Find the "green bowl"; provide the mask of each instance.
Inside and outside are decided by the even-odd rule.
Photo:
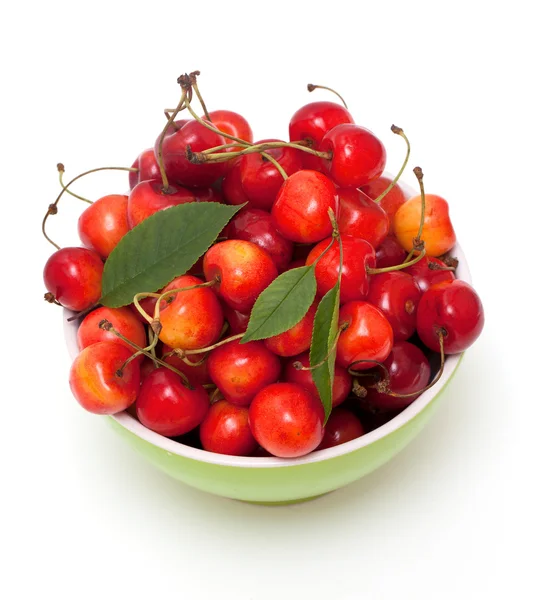
[[[253,503],[270,504],[287,504],[308,500],[335,490],[353,482],[383,465],[413,440],[431,418],[444,394],[447,384],[455,374],[462,358],[461,354],[446,357],[444,372],[440,380],[392,420],[359,438],[332,448],[313,452],[303,458],[287,459],[260,457],[239,457],[217,454],[194,448],[164,437],[146,428],[126,411],[106,418],[115,432],[154,465],[176,479],[195,488],[217,495]],[[76,336],[78,323],[66,321],[72,313],[65,311],[64,329],[68,348],[73,359],[78,352]],[[464,255],[457,245],[452,252],[460,261],[456,276],[466,281],[471,281]]]

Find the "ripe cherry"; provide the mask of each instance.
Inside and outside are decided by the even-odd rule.
[[[235,112],[227,110],[217,110],[209,113],[213,125],[219,130],[246,141],[251,143],[253,139],[253,132],[247,120],[241,115]],[[225,138],[225,143],[234,143],[232,139]],[[229,151],[236,151],[236,148],[230,148]]]
[[[389,219],[386,212],[377,204],[363,192],[355,188],[338,188],[339,202],[339,216],[338,220],[340,233],[363,239],[369,242],[373,248],[377,248],[387,236],[389,229]]]
[[[426,253],[431,256],[439,256],[449,251],[456,244],[456,236],[449,215],[448,203],[442,197],[430,194],[425,194],[425,211],[423,231],[420,237],[425,243]],[[393,220],[393,230],[398,240],[408,253],[413,247],[413,239],[417,236],[421,219],[422,205],[421,196],[416,196],[404,203],[397,211]]]
[[[337,191],[332,182],[324,174],[311,170],[301,170],[289,177],[282,185],[272,208],[272,214],[277,228],[284,237],[295,242],[304,243],[312,243],[317,242],[330,235],[332,230],[332,226],[329,215],[329,209],[337,214]]]
[[[225,204],[224,199],[222,193],[214,187],[208,187],[206,188],[194,188],[190,190],[194,197],[196,202],[213,202]]]
[[[282,380],[286,382],[294,383],[307,390],[314,396],[320,400],[320,396],[312,377],[312,373],[310,370],[298,369],[294,366],[294,362],[299,362],[305,367],[310,367],[309,356],[307,352],[293,358],[286,363],[283,374]],[[351,377],[347,371],[337,363],[335,366],[332,396],[332,403],[333,407],[340,405],[350,394],[352,383]]]
[[[375,249],[376,255],[376,268],[382,268],[402,264],[405,259],[407,254],[398,241],[393,235],[388,235],[379,246]],[[416,265],[426,260],[426,258],[416,264]]]
[[[375,306],[367,302],[359,301],[351,301],[341,307],[339,319],[339,326],[347,324],[346,328],[340,335],[337,347],[337,362],[346,369],[356,361],[369,360],[381,362],[385,360],[391,351],[393,344],[393,330],[385,315]],[[354,366],[354,370],[364,370],[376,366],[371,362],[363,362]]]
[[[121,239],[130,229],[127,216],[128,197],[124,195],[109,195],[101,198],[84,210],[78,221],[78,230],[81,241],[88,248],[98,253],[102,258],[106,259]]]
[[[165,344],[162,347],[162,355],[164,362],[172,366],[185,375],[192,386],[201,386],[212,383],[208,371],[208,364],[205,356],[199,355],[192,355],[188,357],[189,361],[195,363],[195,367],[186,363],[176,354],[171,354],[168,356],[164,356],[174,350],[169,346]]]
[[[167,296],[162,302],[160,316],[161,330],[159,336],[163,342],[173,348],[180,348],[184,350],[198,349],[206,347],[214,343],[218,338],[221,332],[223,324],[223,313],[219,302],[214,292],[207,286],[175,293]],[[201,279],[188,275],[177,277],[162,292],[199,285],[203,283]]]
[[[208,395],[204,388],[199,386],[191,389],[185,384],[179,375],[166,368],[158,368],[147,376],[141,387],[136,404],[136,408],[138,419],[144,426],[164,436],[173,437],[182,435],[192,430],[202,422],[208,411],[210,403]]]
[[[249,312],[258,296],[278,275],[276,266],[270,255],[264,250],[252,242],[240,240],[228,240],[214,244],[206,253],[203,262],[203,271],[207,281],[217,280],[217,282],[213,289],[230,307],[241,312]]]
[[[249,421],[253,435],[259,444],[275,456],[289,458],[302,456],[314,450],[320,444],[323,434],[323,428],[324,410],[321,402],[306,390],[293,383],[275,383],[264,387],[254,398],[249,411]]]
[[[367,271],[369,267],[375,267],[375,256],[374,249],[367,241],[341,234],[341,239],[343,251],[343,265],[341,281],[341,303],[345,303],[351,300],[362,299],[368,294],[370,277]],[[340,254],[338,245],[336,242],[319,261],[315,268],[318,295],[323,297],[336,283],[338,278],[340,261]],[[325,239],[314,247],[307,258],[306,264],[311,265],[329,245],[331,239]]]
[[[132,165],[132,168],[137,168],[139,171],[129,172],[129,186],[131,190],[140,182],[152,179],[161,181],[161,173],[153,148],[150,148],[143,151],[136,159]],[[172,128],[167,129],[170,135],[173,131]]]
[[[251,153],[243,156],[240,161],[240,170],[242,186],[244,192],[249,201],[249,207],[258,208],[269,211],[272,206],[283,183],[283,178],[281,174],[273,164],[259,153]],[[289,176],[298,171],[302,168],[302,151],[288,147],[269,149],[266,153],[272,156]],[[273,142],[282,140],[268,139],[256,143]]]
[[[391,353],[383,363],[389,374],[389,386],[392,392],[405,395],[422,390],[429,383],[431,371],[429,362],[423,352],[415,345],[405,341],[399,341],[394,344]],[[378,392],[368,377],[359,381],[367,388],[367,394],[362,403],[369,410],[385,412],[405,408],[421,394],[417,393],[409,397],[401,398],[385,393]],[[378,381],[384,378],[384,371],[379,368],[374,370]]]
[[[396,212],[401,205],[405,203],[407,197],[399,185],[395,184],[393,188],[382,198],[378,204],[388,215],[390,230],[392,234],[392,220]],[[382,176],[361,187],[361,190],[374,201],[382,194],[392,182],[391,178],[386,176]]]
[[[317,150],[325,134],[337,125],[348,123],[354,124],[354,120],[348,110],[342,106],[332,102],[321,101],[310,103],[298,109],[291,118],[289,126],[289,138],[291,142],[302,141],[306,141],[312,149]],[[321,171],[321,159],[313,155],[304,153],[302,160],[305,168]]]
[[[318,304],[314,302],[303,318],[295,325],[288,330],[282,333],[264,340],[265,345],[270,351],[279,356],[285,357],[294,356],[303,352],[310,347],[313,330],[314,318]]]
[[[113,414],[123,411],[136,401],[140,383],[140,367],[139,362],[133,361],[124,368],[120,377],[118,371],[133,353],[123,345],[108,341],[101,341],[84,348],[75,359],[71,367],[69,381],[73,394],[82,407],[91,412],[98,414]]]
[[[45,265],[43,274],[45,287],[62,306],[73,311],[83,311],[96,304],[101,295],[101,287],[103,268],[103,264],[98,254],[91,250],[85,248],[67,247],[57,251],[50,257]]]
[[[268,212],[258,209],[246,207],[239,212],[238,215],[233,218],[224,231],[224,235],[231,239],[239,239],[248,241],[254,243],[268,252],[272,258],[279,272],[283,272],[291,261],[293,250],[293,246],[292,242],[284,237],[278,232],[273,218]]]
[[[332,179],[335,184],[341,187],[362,187],[383,173],[386,161],[386,153],[383,144],[373,133],[362,127],[352,124],[341,124],[328,131],[319,146],[319,151],[331,153],[331,159],[322,159],[322,171]]]
[[[425,256],[423,259],[405,269],[405,272],[411,275],[415,282],[422,292],[427,291],[431,286],[444,281],[454,281],[455,277],[453,272],[447,269],[447,265],[438,258]],[[431,269],[430,265],[434,266]],[[436,266],[441,268],[435,268]]]
[[[482,304],[474,289],[467,283],[461,280],[445,281],[434,285],[423,294],[417,312],[417,332],[424,344],[436,352],[440,351],[439,332],[443,334],[445,354],[451,354],[465,351],[478,337],[483,329],[484,321],[484,314]]]
[[[245,332],[249,323],[250,313],[242,313],[236,310],[231,308],[224,304],[223,309],[225,319],[229,325],[229,334],[234,335]]]
[[[372,275],[367,301],[376,306],[381,310],[393,328],[394,341],[407,340],[416,330],[417,309],[421,296],[421,291],[411,276],[400,271]]]
[[[150,180],[141,182],[131,190],[128,201],[128,221],[131,229],[153,214],[157,212],[177,205],[196,201],[195,195],[189,190],[183,187],[177,186],[171,186],[165,191],[161,182],[157,180]]]
[[[211,406],[200,427],[200,437],[203,448],[208,451],[222,454],[240,456],[249,456],[257,449],[258,445],[251,432],[248,420],[250,411],[245,407],[237,406],[224,400],[220,400]]]
[[[351,412],[343,408],[339,407],[332,412],[326,424],[323,438],[316,450],[321,450],[339,445],[360,437],[365,434],[364,427],[356,416]]]
[[[242,159],[238,158],[230,167],[222,182],[222,192],[228,204],[235,205],[240,205],[249,202],[249,200],[245,193],[242,185],[240,164]]]
[[[278,380],[281,369],[279,358],[269,351],[263,343],[257,341],[241,344],[237,339],[213,350],[208,356],[208,369],[210,377],[228,401],[241,406],[248,406],[256,394],[267,385]]]

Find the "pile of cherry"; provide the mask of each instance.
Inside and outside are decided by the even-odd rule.
[[[324,101],[305,104],[289,120],[289,142],[266,140],[254,143],[250,125],[241,115],[227,110],[207,111],[197,84],[197,72],[179,77],[181,99],[176,109],[167,111],[167,121],[153,148],[142,151],[129,171],[129,195],[108,195],[88,205],[77,223],[83,247],[59,248],[45,233],[46,218],[56,213],[63,192],[74,194],[62,181],[63,167],[59,165],[62,194],[49,208],[42,227],[46,238],[58,248],[44,268],[45,299],[77,313],[79,353],[71,368],[70,383],[74,396],[85,409],[101,415],[127,410],[149,429],[181,442],[221,454],[294,457],[349,441],[385,423],[439,380],[446,355],[462,352],[480,335],[484,321],[482,304],[471,286],[455,277],[456,259],[448,255],[456,240],[445,199],[424,192],[422,170],[414,169],[422,193],[409,199],[395,179],[382,176],[386,160],[384,145],[373,133],[355,123],[348,109],[337,103]],[[236,213],[192,267],[158,289],[142,289],[124,306],[112,307],[101,304],[103,271],[115,248],[144,222],[172,206],[208,202],[237,206]],[[284,331],[266,336],[278,310],[283,323],[292,311],[269,303],[289,281],[291,269],[295,275],[294,294],[310,272],[317,289],[311,302]],[[323,343],[326,351],[313,365],[312,338]],[[201,119],[191,106],[195,94],[206,114]],[[408,161],[410,145],[402,129],[392,126],[392,131],[406,141]],[[314,375],[322,369],[328,389]],[[180,111],[187,111],[189,119],[176,120]],[[335,297],[332,313],[324,312]],[[191,223],[201,229],[206,223]]]

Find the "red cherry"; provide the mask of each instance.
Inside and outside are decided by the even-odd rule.
[[[341,281],[341,303],[345,303],[351,300],[362,299],[368,294],[370,277],[367,271],[368,267],[375,267],[375,256],[374,249],[367,241],[341,234],[341,239],[343,251],[343,267]],[[319,261],[315,268],[318,295],[323,296],[336,284],[339,272],[340,256],[338,244],[336,242]],[[307,258],[306,264],[311,265],[328,246],[331,240],[327,238],[315,246]]]
[[[320,400],[320,396],[312,377],[312,373],[310,370],[296,369],[293,364],[298,361],[305,367],[310,367],[310,363],[308,353],[304,353],[289,360],[285,366],[282,379],[283,381],[297,384],[308,391],[314,396]],[[332,400],[333,408],[339,405],[347,398],[350,393],[352,385],[352,379],[348,372],[342,367],[336,364],[334,376]]]
[[[208,362],[208,369],[210,377],[228,401],[241,406],[248,406],[256,394],[267,385],[274,382],[279,378],[281,367],[278,357],[268,350],[263,343],[257,341],[241,344],[236,340],[214,349],[209,355]]]
[[[253,435],[259,444],[275,456],[289,458],[297,457],[307,454],[317,448],[322,439],[324,412],[321,402],[311,394],[296,384],[288,383],[275,383],[264,388],[256,395],[251,404],[249,414],[249,422]]]
[[[248,241],[254,243],[265,250],[272,258],[279,272],[283,272],[289,264],[292,257],[293,250],[293,246],[292,242],[282,236],[277,230],[273,217],[267,212],[259,209],[251,208],[243,208],[231,221],[226,228],[224,234],[230,239],[239,239]]]
[[[249,200],[244,191],[241,178],[241,166],[240,168],[241,159],[239,158],[230,167],[222,182],[222,191],[228,204],[235,205],[240,205],[248,202]]]
[[[332,179],[335,184],[341,187],[361,187],[380,176],[384,169],[386,160],[385,148],[381,142],[373,133],[362,127],[352,124],[342,124],[335,127],[326,133],[319,147],[319,151],[331,153],[332,159],[322,159],[322,171]]]
[[[82,407],[91,412],[98,414],[113,414],[123,411],[136,401],[140,383],[140,363],[134,360],[123,369],[122,378],[116,373],[131,356],[131,351],[121,344],[107,341],[102,341],[91,345],[82,350],[73,362],[70,372],[69,382],[73,394]]]
[[[161,182],[156,180],[150,180],[141,182],[131,190],[128,201],[128,221],[131,228],[136,226],[151,215],[157,212],[177,205],[196,201],[194,194],[189,190],[183,187],[175,186],[169,186],[167,191],[164,190]]]
[[[375,249],[376,255],[376,267],[381,268],[393,266],[401,264],[405,259],[407,254],[394,236],[388,235],[379,246]],[[419,261],[419,263],[424,261]]]
[[[243,156],[240,161],[240,170],[242,186],[244,192],[249,201],[249,206],[269,211],[272,206],[283,183],[283,177],[274,165],[259,153],[251,153]],[[269,149],[266,153],[272,156],[289,176],[298,171],[302,168],[302,151],[284,146],[283,148]],[[267,142],[282,141],[274,139],[266,139],[256,143],[261,144]]]
[[[367,301],[376,306],[381,310],[393,328],[394,340],[398,341],[407,340],[416,330],[417,308],[422,294],[419,288],[410,275],[399,271],[372,275]]]
[[[408,197],[404,193],[401,187],[397,183],[382,199],[378,204],[388,215],[390,231],[392,234],[392,222],[394,215],[400,206],[405,203]],[[382,176],[361,187],[361,191],[373,200],[379,197],[392,182],[391,178],[386,176]]]
[[[225,203],[222,193],[213,187],[209,187],[205,188],[194,188],[190,190],[190,191],[194,197],[196,202],[208,202]]]
[[[220,135],[213,132],[196,121],[189,121],[178,131],[164,138],[162,152],[165,172],[170,181],[175,184],[196,187],[207,187],[223,176],[227,169],[226,163],[215,163],[193,164],[186,157],[187,146],[191,147],[191,152],[200,152],[207,149],[225,144],[226,140]],[[158,145],[155,145],[155,155],[158,156]]]
[[[213,125],[214,125],[218,130],[251,143],[253,139],[253,132],[247,120],[241,115],[235,112],[227,110],[217,110],[209,113]],[[234,143],[232,139],[225,138],[225,143]],[[236,148],[232,148],[228,151],[236,151]]]
[[[127,216],[128,197],[124,195],[109,195],[101,198],[84,210],[78,221],[78,230],[81,241],[87,247],[106,259],[121,239],[130,229]]]
[[[284,357],[294,356],[303,352],[310,347],[313,330],[314,318],[318,304],[314,302],[303,318],[294,326],[282,333],[264,340],[266,347],[275,354]]]
[[[387,236],[389,229],[389,219],[386,212],[370,198],[361,191],[354,188],[338,188],[339,202],[339,216],[338,220],[340,233],[363,239],[367,241],[375,248],[379,246]]]
[[[337,191],[332,182],[324,174],[311,170],[302,170],[290,176],[281,187],[272,208],[272,215],[277,228],[284,237],[295,242],[304,243],[311,243],[319,241],[331,234],[332,227],[328,212],[330,208],[335,215],[337,211]]]
[[[182,435],[192,430],[202,422],[208,411],[210,403],[208,395],[202,386],[191,389],[185,385],[180,376],[166,368],[158,368],[147,376],[141,387],[136,404],[138,420],[146,427],[164,436],[173,437]]]
[[[331,414],[326,424],[323,438],[321,443],[316,450],[321,450],[342,444],[357,438],[365,434],[364,427],[356,416],[351,412],[343,408],[336,408]]]
[[[259,295],[278,275],[277,269],[274,262],[269,254],[257,245],[247,241],[239,240],[228,240],[215,244],[206,252],[203,263],[204,276],[207,281],[217,280],[217,284],[213,288],[220,297],[232,308],[241,312],[249,312]]]
[[[325,134],[337,125],[347,123],[353,124],[354,120],[348,110],[342,106],[332,102],[320,101],[310,103],[298,109],[291,118],[289,126],[289,138],[291,142],[300,141],[307,141],[314,150],[318,148]],[[304,153],[302,159],[304,167],[308,169],[321,170],[321,159],[313,155]]]
[[[235,335],[240,333],[244,333],[247,329],[248,324],[250,316],[250,313],[242,313],[236,310],[231,308],[224,304],[223,307],[224,316],[229,325],[229,331],[230,335]]]
[[[447,281],[436,284],[423,294],[417,312],[417,332],[424,344],[436,352],[440,351],[438,331],[443,332],[445,354],[451,354],[465,351],[479,337],[484,325],[484,316],[483,307],[479,297],[469,284],[461,280]]]
[[[400,394],[410,394],[421,391],[429,383],[431,371],[429,362],[424,354],[417,346],[405,341],[395,342],[390,354],[384,363],[389,375],[390,388],[392,392]],[[369,378],[363,378],[361,382],[367,388],[367,396],[362,403],[370,410],[391,411],[405,408],[421,394],[417,393],[411,397],[401,398],[380,392],[371,385],[367,385]],[[383,368],[377,370],[378,379],[383,379],[384,375]]]
[[[208,371],[208,367],[207,362],[202,355],[192,355],[188,357],[190,362],[196,363],[196,367],[185,363],[178,355],[174,354],[162,359],[168,364],[175,368],[186,376],[191,385],[192,385],[197,387],[212,383]],[[162,356],[169,353],[174,349],[165,344],[162,347]]]
[[[356,361],[367,360],[383,362],[391,351],[393,344],[393,330],[385,315],[375,306],[367,302],[359,301],[352,301],[342,306],[340,311],[339,324],[347,323],[347,327],[340,335],[337,347],[337,363],[346,368]],[[373,362],[359,363],[351,368],[357,370],[365,370],[375,366]]]
[[[434,257],[425,256],[424,258],[404,270],[407,273],[412,276],[415,282],[422,292],[426,291],[433,285],[446,281],[454,281],[455,277],[453,272],[446,269],[447,265],[439,259]],[[437,265],[444,268],[441,269],[436,269],[430,268],[430,265]]]
[[[57,251],[50,257],[45,265],[43,274],[45,287],[61,305],[73,311],[83,311],[96,304],[101,295],[101,287],[103,268],[102,259],[93,251],[85,248],[67,247]]]
[[[236,406],[224,400],[220,400],[211,406],[200,427],[200,437],[203,448],[208,451],[222,454],[238,456],[249,456],[257,449],[258,445],[251,432],[248,420],[249,412],[246,407]]]
[[[136,172],[129,172],[129,186],[131,190],[140,182],[153,179],[161,182],[161,172],[153,148],[150,148],[143,151],[136,159],[132,165],[132,168],[140,169]],[[170,127],[171,131],[168,129],[169,133],[174,132]]]

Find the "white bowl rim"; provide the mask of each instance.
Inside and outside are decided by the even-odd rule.
[[[139,438],[165,451],[170,455],[177,455],[189,459],[215,465],[243,468],[267,468],[299,466],[337,458],[373,444],[404,426],[428,406],[447,384],[461,360],[462,354],[455,354],[446,356],[444,371],[440,379],[433,387],[426,391],[400,413],[383,425],[360,437],[345,443],[327,449],[316,451],[298,458],[256,457],[229,456],[191,447],[163,436],[145,427],[126,411],[111,416],[117,423]],[[64,332],[66,343],[70,356],[74,359],[79,352],[77,337],[78,324],[76,320],[69,322],[68,318],[74,314],[64,308]],[[471,277],[465,256],[460,246],[456,244],[451,252],[459,261],[456,273],[458,279],[471,283]],[[410,195],[415,195],[415,190],[399,180],[399,185]],[[388,172],[383,175],[389,176]]]

